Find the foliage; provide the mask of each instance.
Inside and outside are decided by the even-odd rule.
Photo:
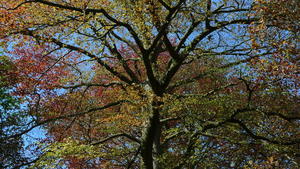
[[[7,45],[5,52],[16,66],[8,75],[15,86],[14,94],[27,101],[29,114],[35,116],[25,129],[18,131],[22,135],[41,125],[47,132],[48,136],[41,148],[44,152],[31,167],[36,168],[148,168],[254,168],[276,166],[283,168],[295,168],[299,162],[299,133],[297,129],[299,122],[299,72],[298,68],[299,56],[298,38],[299,16],[292,13],[299,13],[299,8],[290,9],[291,5],[298,5],[297,1],[233,0],[142,0],[138,1],[126,0],[109,1],[105,0],[13,0],[2,0],[0,27],[2,42]],[[275,10],[275,6],[281,7]]]
[[[13,134],[18,133],[19,129],[23,124],[24,117],[24,113],[20,112],[16,112],[18,111],[20,102],[18,98],[12,95],[11,91],[12,83],[12,79],[9,79],[8,75],[10,71],[12,71],[14,66],[9,60],[6,56],[0,56],[0,73],[1,71],[0,80],[0,121],[0,148],[0,168],[13,167],[17,166],[26,160],[23,153],[23,141],[21,137],[9,138],[8,137]]]

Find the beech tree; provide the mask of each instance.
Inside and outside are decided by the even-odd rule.
[[[15,94],[24,98],[28,107],[28,111],[32,117],[26,129],[5,138],[19,137],[38,127],[43,127],[47,132],[48,137],[39,144],[42,153],[30,163],[32,168],[157,168],[269,168],[273,167],[286,168],[296,168],[299,162],[299,86],[299,38],[299,3],[295,0],[288,1],[248,0],[141,0],[137,1],[131,0],[1,0],[0,34],[2,43],[7,46],[4,50],[16,65],[16,70],[9,75],[19,79],[14,82]]]

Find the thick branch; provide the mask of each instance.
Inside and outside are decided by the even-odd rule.
[[[158,0],[158,2],[162,4],[167,10],[171,10],[172,9],[168,4],[163,1],[165,0]]]
[[[121,85],[122,86],[123,84],[119,82],[114,82],[106,84],[92,83],[81,83],[76,85],[68,86],[58,86],[65,89],[74,89],[82,87],[94,87],[92,86],[101,87],[109,87],[117,85]]]
[[[124,137],[128,138],[128,139],[138,143],[140,144],[142,142],[137,138],[135,138],[135,137],[125,133],[118,133],[120,134],[115,134],[104,139],[94,143],[91,144],[94,145],[102,144],[108,141],[118,137]]]
[[[163,91],[163,88],[158,80],[154,75],[150,58],[149,58],[151,53],[157,48],[157,45],[163,36],[167,37],[167,30],[174,16],[172,15],[176,15],[176,13],[181,5],[185,0],[180,0],[178,4],[170,10],[168,15],[166,17],[166,22],[158,29],[160,29],[158,34],[156,36],[151,45],[143,55],[143,58],[144,64],[146,68],[147,75],[152,88],[157,95],[162,95]]]

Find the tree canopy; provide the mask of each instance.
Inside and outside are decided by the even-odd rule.
[[[0,15],[0,34],[3,50],[14,65],[14,69],[6,74],[12,85],[14,95],[23,98],[28,113],[31,117],[23,129],[3,138],[7,139],[19,137],[39,127],[44,128],[48,136],[39,143],[38,154],[32,161],[24,164],[34,168],[136,168],[155,169],[170,168],[174,169],[187,168],[296,168],[299,164],[299,119],[299,39],[300,3],[295,0],[161,0],[1,0]]]
[[[26,162],[27,159],[24,155],[24,149],[25,149],[21,135],[19,136],[8,138],[10,136],[18,133],[24,126],[24,120],[26,120],[26,113],[20,110],[20,99],[12,94],[12,86],[15,81],[12,78],[14,77],[9,76],[10,72],[14,71],[14,67],[12,62],[10,61],[8,57],[4,56],[0,56],[0,73],[1,71],[0,79],[0,113],[1,111],[0,118],[0,167],[2,168],[13,167],[17,166],[22,163]]]

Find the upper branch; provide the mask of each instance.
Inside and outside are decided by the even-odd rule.
[[[54,38],[45,38],[38,35],[33,34],[33,32],[31,31],[23,31],[19,33],[26,35],[31,36],[37,39],[42,39],[47,40],[63,48],[65,48],[76,51],[85,55],[91,58],[92,59],[96,60],[100,65],[104,67],[111,73],[117,77],[121,80],[129,84],[130,84],[133,82],[125,76],[121,74],[115,70],[103,61],[98,57],[91,53],[81,48],[67,44],[64,43]]]
[[[118,20],[109,14],[106,10],[102,8],[98,9],[91,9],[87,8],[87,9],[75,7],[74,6],[64,5],[57,3],[51,2],[44,0],[32,0],[21,3],[16,7],[11,9],[16,9],[22,5],[28,3],[39,3],[44,4],[49,6],[67,10],[81,12],[79,13],[89,14],[93,14],[100,13],[104,15],[108,20],[116,24],[116,25],[125,27],[127,29],[134,39],[140,50],[143,52],[145,51],[144,46],[138,35],[131,26],[127,23],[122,22]]]
[[[137,77],[133,71],[131,69],[126,61],[118,50],[116,45],[114,44],[113,43],[113,48],[105,39],[104,41],[106,46],[112,54],[115,54],[117,58],[121,63],[126,72],[130,77],[132,81],[137,83],[139,81]]]
[[[195,49],[199,42],[209,35],[211,33],[217,30],[225,27],[226,26],[233,24],[250,24],[255,21],[257,21],[257,19],[255,18],[250,18],[248,19],[240,19],[229,21],[219,22],[218,21],[217,26],[210,27],[200,34],[194,38],[188,47],[187,47],[185,52],[183,53],[186,55],[187,55],[192,51]]]

